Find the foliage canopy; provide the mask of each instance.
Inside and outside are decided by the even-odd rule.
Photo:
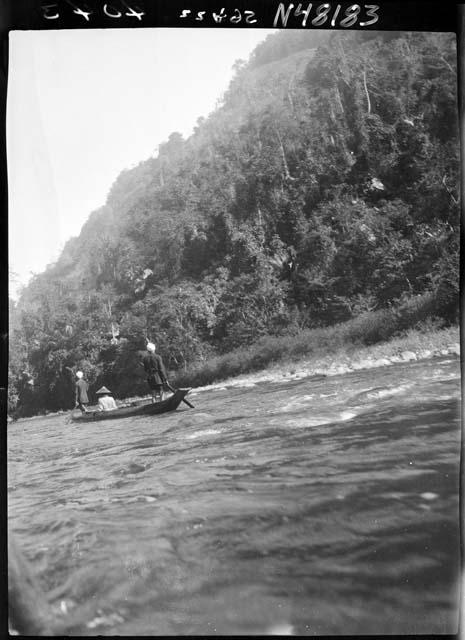
[[[268,335],[287,335],[307,328],[322,327],[404,304],[410,298],[427,295],[426,315],[440,317],[445,324],[458,320],[458,179],[459,171],[455,41],[449,34],[402,33],[314,32],[299,31],[274,34],[255,49],[248,63],[235,64],[235,74],[221,104],[207,119],[201,119],[188,140],[174,132],[160,148],[157,156],[119,174],[103,207],[91,214],[78,237],[69,240],[57,262],[32,280],[16,305],[11,303],[10,332],[10,407],[23,414],[73,406],[73,372],[80,367],[92,386],[106,384],[119,396],[145,391],[137,354],[149,339],[156,342],[170,370],[184,370],[191,364],[251,344]]]

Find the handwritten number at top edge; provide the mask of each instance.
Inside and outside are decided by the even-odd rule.
[[[136,18],[140,21],[145,14],[139,7],[132,7],[124,0],[119,0],[122,11],[118,10],[113,4],[107,3],[103,4],[103,14],[112,19],[120,19],[123,15]],[[360,16],[362,6],[355,4],[345,8],[345,18],[339,18],[342,6],[338,3],[330,21],[331,27],[335,27],[338,17],[340,27],[352,27]],[[316,14],[311,22],[313,26],[321,26],[330,16],[331,4],[325,3],[315,7]],[[363,27],[375,24],[379,19],[378,12],[380,5],[364,5],[364,7],[368,20],[360,21],[358,26]],[[59,7],[59,2],[41,4],[43,18],[47,20],[55,20],[60,18]],[[84,4],[85,9],[79,7],[70,0],[64,1],[73,8],[73,13],[82,16],[88,23],[91,15],[96,12],[91,10]],[[299,4],[294,13],[296,17],[302,13],[304,17],[302,26],[306,26],[306,22],[312,9],[312,3],[309,3],[306,10],[302,11],[302,4]],[[292,3],[288,5],[286,13],[284,15],[284,4],[280,3],[275,20],[275,24],[281,9],[284,26],[286,26],[289,15],[294,7]],[[212,12],[212,17],[217,24],[228,18],[223,7],[218,13]],[[246,10],[243,15],[247,24],[256,24],[255,12]],[[229,22],[235,24],[240,22],[242,18],[240,10],[236,8],[232,16],[229,16]],[[207,11],[198,11],[195,19],[202,21]],[[185,18],[193,12],[189,9],[184,9],[179,17]]]
[[[53,3],[45,4],[41,4],[42,16],[44,19],[53,20],[60,18],[59,5],[58,1]],[[81,16],[88,22],[90,21],[90,17],[94,12],[88,6],[84,4],[84,8],[79,7],[71,0],[64,0],[73,9],[73,13]],[[131,7],[124,0],[120,0],[123,10],[126,9],[124,15],[128,17],[135,17],[140,21],[145,14],[139,7]],[[105,3],[103,7],[103,13],[107,16],[114,19],[122,18],[123,12],[117,9],[111,4]]]
[[[331,23],[331,27],[334,27],[336,23],[336,20],[340,11],[342,5],[338,4],[332,18]]]
[[[251,24],[253,24],[257,22],[257,19],[255,19],[255,12],[253,11],[247,10],[243,13],[246,15],[246,23]]]
[[[114,18],[119,18],[123,15],[122,14],[121,12],[116,10],[116,14],[109,12],[107,8],[108,7],[108,3],[103,6],[103,10],[105,14],[109,17]],[[111,5],[109,6],[113,9],[115,8]]]
[[[43,17],[46,19],[51,20],[59,18],[59,14],[58,11],[53,15],[49,15],[48,13],[51,9],[55,9],[56,10],[58,6],[56,2],[51,4],[47,4],[41,6],[43,13]]]
[[[122,0],[123,5],[125,6],[127,10],[125,14],[126,16],[131,17],[135,17],[140,21],[145,14],[145,12],[141,11],[138,6],[134,9],[133,7],[128,6],[124,0]],[[137,8],[138,10],[137,12],[136,10]]]
[[[230,17],[230,22],[234,24],[238,23],[240,22],[242,17],[240,12],[239,9],[236,8],[235,7],[233,16]]]
[[[85,5],[84,4],[85,8],[83,9],[79,7],[70,0],[66,0],[66,3],[73,9],[73,13],[77,15],[81,15],[87,22],[89,21],[89,17],[93,12]],[[86,9],[89,9],[86,12]]]
[[[305,3],[300,3],[296,6],[292,3],[279,2],[273,24],[274,28],[279,27],[280,22],[282,27],[287,27],[290,19],[295,18],[302,17],[301,26],[306,27],[308,19],[312,18],[310,23],[314,27],[321,27],[326,24],[328,26],[345,28],[370,26],[376,23],[379,19],[378,11],[381,7],[378,5],[367,5],[353,4],[343,8],[343,4],[323,3],[316,3],[308,2],[305,8]]]
[[[360,22],[360,27],[368,26],[377,22],[379,18],[379,16],[376,12],[380,9],[379,5],[365,5],[366,13],[367,17],[373,18],[371,20]]]

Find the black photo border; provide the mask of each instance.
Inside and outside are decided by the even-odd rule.
[[[328,29],[328,22],[320,26],[302,25],[289,13],[286,22],[285,13],[291,2],[275,0],[110,0],[0,0],[0,278],[0,423],[1,427],[0,446],[0,631],[0,637],[8,637],[8,607],[7,498],[7,403],[8,357],[8,198],[6,131],[6,114],[8,77],[9,32],[18,30],[191,27],[215,29],[232,27],[244,29],[299,28]],[[465,191],[465,3],[368,0],[368,3],[358,2],[360,7],[377,7],[373,14],[378,18],[371,24],[363,25],[361,15],[352,26],[341,26],[336,19],[330,28],[344,30],[411,31],[447,32],[457,34],[457,75],[461,170],[460,179],[460,246],[461,250],[460,273],[460,336],[461,354],[464,348],[463,315]],[[463,413],[460,464],[460,516],[461,558],[460,602],[465,596],[462,589],[464,579],[464,502]],[[328,0],[329,14],[333,15],[340,4],[339,21],[352,2]],[[213,14],[220,17],[222,8],[231,15],[237,7],[242,18],[233,24],[229,18],[217,22]],[[461,638],[463,631],[463,607],[459,614],[459,630],[457,635],[442,635],[441,638]],[[462,385],[464,378],[464,360],[461,355],[461,373]],[[406,636],[402,638],[432,638],[433,636]],[[292,0],[294,9],[299,5],[299,0]],[[301,3],[304,8],[309,5],[306,0]],[[315,7],[325,3],[314,2]]]

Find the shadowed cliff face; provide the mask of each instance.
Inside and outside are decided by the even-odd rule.
[[[76,426],[59,417],[19,421],[9,426],[9,525],[60,620],[73,619],[73,632],[86,635],[221,634],[296,634],[455,633],[458,609],[458,474],[460,439],[458,361],[444,358],[320,379],[267,383],[199,392],[191,399],[197,408],[164,416]]]

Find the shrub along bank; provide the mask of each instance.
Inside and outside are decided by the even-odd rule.
[[[440,338],[436,345],[435,334],[446,324],[441,318],[428,315],[434,310],[435,301],[429,293],[409,300],[397,308],[372,312],[367,312],[352,320],[328,327],[303,330],[293,335],[265,337],[246,348],[234,350],[226,354],[211,359],[176,376],[174,382],[176,386],[203,386],[243,374],[259,371],[280,362],[295,362],[310,358],[315,361],[322,361],[335,356],[353,357],[365,347],[383,344],[396,338],[400,346],[396,350],[417,350],[419,346],[426,348],[425,344],[433,350],[444,346]],[[446,332],[446,341],[455,342],[459,339],[454,327],[450,332]],[[426,343],[418,336],[428,336]]]

